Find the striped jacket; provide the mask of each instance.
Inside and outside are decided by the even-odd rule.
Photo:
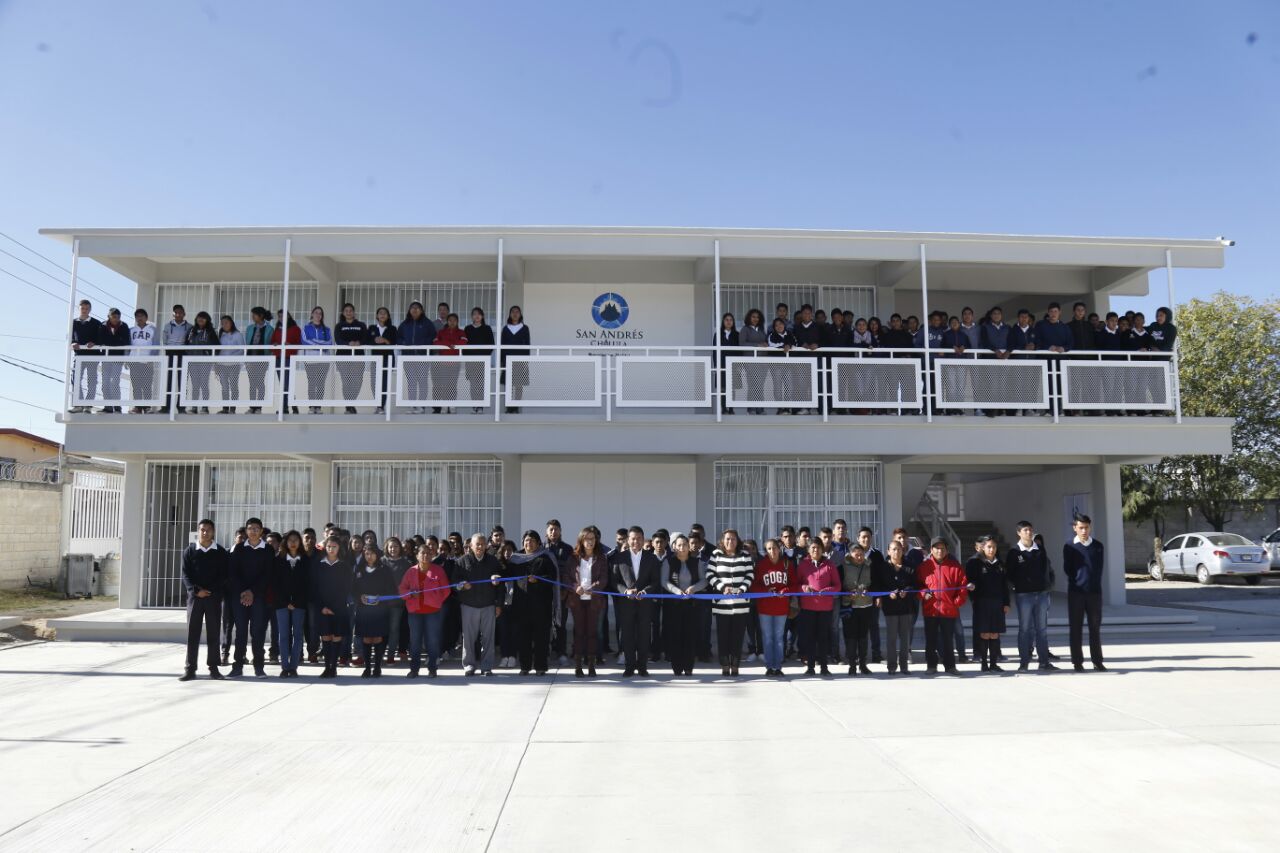
[[[716,548],[707,563],[706,576],[711,590],[718,593],[731,592],[746,592],[754,578],[754,566],[751,556],[744,550],[740,550],[733,554],[726,554],[722,549]],[[749,600],[744,598],[726,598],[716,600],[712,606],[713,613],[724,615],[750,614]]]

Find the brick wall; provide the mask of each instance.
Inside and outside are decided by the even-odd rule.
[[[0,587],[21,587],[27,578],[48,580],[58,576],[60,565],[60,530],[62,511],[62,491],[61,486],[0,481]]]

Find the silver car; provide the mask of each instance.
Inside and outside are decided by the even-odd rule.
[[[1280,527],[1263,538],[1262,545],[1270,554],[1270,567],[1272,571],[1280,571]]]
[[[1263,547],[1238,534],[1211,532],[1200,532],[1179,535],[1172,538],[1162,548],[1163,567],[1153,558],[1149,564],[1149,575],[1155,581],[1171,575],[1194,575],[1200,584],[1211,584],[1219,576],[1241,576],[1250,585],[1259,584],[1262,574],[1270,570],[1270,555]]]

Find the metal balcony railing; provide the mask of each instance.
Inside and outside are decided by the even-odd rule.
[[[201,347],[199,352],[103,350],[73,358],[68,401],[72,413],[166,414],[171,419],[226,413],[273,414],[279,419],[343,413],[376,414],[390,420],[454,409],[499,420],[526,410],[555,418],[614,420],[616,412],[660,414],[678,420],[797,412],[826,418],[848,414],[933,417],[940,414],[1041,415],[1056,419],[1065,414],[1178,414],[1176,378],[1170,354],[1138,352],[1015,353],[1004,359],[984,351],[825,348],[813,351],[741,347],[612,346],[598,347],[543,345],[498,351],[493,347],[366,347],[353,351],[303,347],[261,349]]]

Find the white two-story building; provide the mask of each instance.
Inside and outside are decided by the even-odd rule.
[[[1077,299],[1104,316],[1113,296],[1147,295],[1151,273],[1172,304],[1174,269],[1222,267],[1225,242],[1204,240],[655,227],[229,227],[225,228],[51,229],[44,232],[137,283],[137,303],[162,327],[175,303],[248,327],[251,308],[288,309],[299,325],[320,305],[331,328],[346,301],[366,323],[384,306],[398,325],[415,299],[432,319],[445,301],[466,326],[478,306],[498,335],[510,305],[522,306],[531,345],[447,354],[421,346],[350,354],[320,347],[137,351],[70,360],[65,421],[67,450],[126,461],[121,608],[167,608],[182,604],[178,556],[202,516],[213,517],[225,542],[250,514],[281,530],[335,523],[388,535],[486,531],[500,521],[511,534],[559,518],[568,537],[590,522],[607,531],[632,524],[686,531],[694,521],[761,540],[785,524],[819,526],[839,517],[875,528],[879,545],[901,523],[924,535],[947,535],[967,557],[973,530],[994,527],[1011,542],[1016,520],[1029,517],[1045,535],[1051,556],[1060,553],[1073,510],[1088,512],[1108,550],[1108,602],[1124,601],[1120,466],[1167,455],[1229,451],[1231,421],[1180,416],[1176,356],[1080,353],[999,359],[988,353],[822,349],[815,355],[720,346],[719,315],[758,308],[771,320],[778,302],[880,317],[1002,307],[1009,323],[1024,306],[1039,320],[1051,300],[1062,303],[1065,320]],[[168,413],[130,414],[130,407],[162,407],[171,388],[175,404]],[[71,410],[119,405],[120,414]],[[779,408],[811,410],[817,414],[779,415]]]

